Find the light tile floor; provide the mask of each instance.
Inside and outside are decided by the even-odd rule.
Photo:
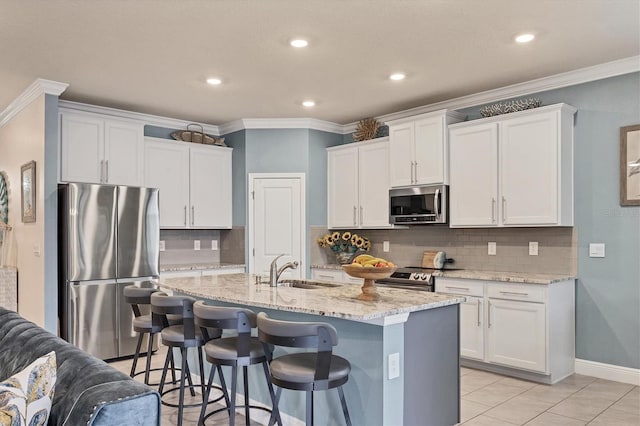
[[[579,426],[583,425],[604,426],[640,426],[640,387],[586,376],[574,375],[553,386],[538,384],[478,370],[461,368],[461,423],[466,426],[510,426],[517,425],[540,426]],[[177,425],[177,408],[162,406],[162,426]],[[183,417],[183,425],[196,425],[200,408],[186,408]],[[207,426],[228,425],[228,416],[223,411],[207,419]],[[162,368],[166,352],[162,348],[152,358],[152,368]],[[132,363],[130,359],[110,363],[112,366],[128,374]],[[158,383],[160,376],[160,372],[152,372],[151,383]],[[199,402],[199,393],[194,399],[186,391],[186,402]],[[244,424],[244,416],[238,414],[236,418],[237,424]],[[137,370],[143,370],[145,358],[141,357]],[[216,404],[211,404],[209,410],[223,406]],[[170,396],[177,401],[177,391]],[[143,382],[143,375],[139,375],[136,379]],[[259,424],[252,419],[251,424]]]

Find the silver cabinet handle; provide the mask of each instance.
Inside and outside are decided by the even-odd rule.
[[[187,226],[187,207],[185,204],[184,209],[184,226]]]
[[[445,286],[445,288],[454,290],[467,291],[467,292],[471,290],[468,288],[459,287],[449,286]]]
[[[506,207],[506,199],[503,195],[502,197],[502,212],[503,222],[506,222],[507,220]]]
[[[104,183],[104,160],[101,160],[100,163],[100,183]]]
[[[109,160],[106,160],[105,163],[105,171],[106,169],[105,176],[105,183],[108,183],[109,181]]]
[[[362,227],[363,223],[363,208],[364,207],[360,206],[360,224]]]
[[[193,227],[195,220],[195,212],[194,207],[192,204],[191,211],[191,224]]]
[[[440,211],[439,207],[440,199],[440,189],[436,189],[434,197],[434,207],[436,219],[440,217]]]
[[[353,224],[355,227],[356,223],[357,208],[354,204],[353,209]]]
[[[317,277],[319,278],[323,278],[332,280],[333,278],[333,276],[327,275],[318,274]]]
[[[492,197],[492,223],[496,223],[496,217],[495,213],[496,205],[496,199]]]
[[[491,302],[489,299],[488,304],[488,328],[492,327],[491,326]]]
[[[514,292],[504,291],[500,291],[500,294],[508,295],[523,296],[528,296],[528,293]]]
[[[417,170],[418,163],[416,160],[414,167],[414,183],[418,183]]]
[[[481,325],[481,300],[479,299],[477,299],[477,324],[479,328]]]

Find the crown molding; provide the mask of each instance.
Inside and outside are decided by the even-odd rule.
[[[65,91],[69,84],[43,79],[37,79],[4,109],[0,114],[0,127],[4,126],[7,123],[16,115],[40,96],[44,94],[48,94],[58,96]]]
[[[228,134],[239,130],[262,129],[310,129],[335,133],[343,134],[343,125],[327,121],[310,118],[246,118],[226,123],[220,126],[221,134]]]
[[[71,110],[101,114],[123,119],[127,119],[144,122],[145,125],[152,125],[172,129],[185,129],[188,124],[197,124],[203,126],[203,132],[215,136],[220,136],[220,131],[219,126],[215,125],[194,122],[142,113],[95,105],[63,100],[59,101],[60,108]]]
[[[529,95],[550,90],[558,89],[608,78],[640,71],[640,56],[634,56],[602,64],[592,66],[516,84],[511,85],[453,99],[376,117],[377,120],[383,123],[416,115],[444,109],[455,110],[481,105],[510,98]],[[343,125],[344,133],[349,133],[355,130],[357,122]]]

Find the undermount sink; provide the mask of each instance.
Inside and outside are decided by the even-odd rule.
[[[291,287],[305,289],[313,289],[328,288],[339,287],[339,284],[334,284],[323,282],[312,281],[300,280],[293,280],[289,279],[287,280],[278,281],[277,285],[281,287]]]

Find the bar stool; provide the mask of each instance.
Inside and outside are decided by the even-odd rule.
[[[145,374],[144,384],[150,385],[149,380],[149,373],[152,371],[159,371],[163,368],[156,368],[152,370],[150,367],[154,336],[162,330],[160,326],[153,327],[152,323],[151,314],[142,315],[142,307],[150,306],[151,302],[151,294],[159,290],[155,288],[144,288],[134,285],[130,285],[123,288],[123,293],[125,302],[131,305],[134,317],[133,322],[133,330],[138,333],[138,338],[132,366],[130,376],[132,378],[143,373]],[[140,355],[140,352],[145,334],[149,334],[148,341],[148,345],[146,357],[146,367],[144,371],[136,372],[137,363]],[[175,372],[173,378],[175,383]],[[150,384],[156,386],[158,383]]]
[[[237,331],[237,336],[210,340],[204,346],[207,361],[213,364],[211,370],[204,400],[207,402],[216,371],[218,372],[227,405],[227,407],[213,411],[205,416],[206,405],[202,406],[198,424],[203,426],[205,420],[212,415],[222,411],[229,411],[229,426],[235,426],[236,393],[237,383],[238,367],[242,365],[244,388],[244,405],[246,426],[250,422],[249,408],[255,408],[271,412],[268,408],[249,405],[248,372],[248,366],[261,363],[263,368],[272,402],[275,397],[268,367],[268,360],[271,354],[268,347],[266,355],[262,345],[256,337],[251,337],[251,330],[257,326],[255,313],[248,309],[228,307],[220,307],[207,305],[202,301],[198,301],[194,305],[195,324],[201,328],[202,335],[207,337],[207,328],[212,328]],[[221,366],[232,366],[232,381],[230,402],[226,391],[226,386]],[[274,408],[278,425],[282,424],[277,408]]]
[[[317,322],[296,322],[282,321],[269,318],[265,313],[261,311],[257,316],[259,339],[264,345],[272,345],[299,348],[315,348],[316,352],[303,352],[288,354],[272,359],[270,363],[270,370],[272,382],[278,387],[274,403],[274,410],[277,410],[282,388],[306,391],[306,422],[308,426],[313,425],[313,392],[319,390],[325,390],[337,388],[347,426],[352,426],[342,386],[348,379],[351,368],[350,363],[345,359],[332,353],[332,347],[338,344],[337,331],[331,324]],[[269,421],[270,426],[273,420],[273,413]]]
[[[156,292],[151,295],[151,302],[152,322],[154,327],[158,326],[162,327],[161,335],[162,343],[169,347],[166,358],[158,391],[162,397],[169,392],[179,389],[179,401],[178,405],[161,400],[162,404],[171,407],[178,407],[178,426],[182,425],[183,407],[201,406],[198,404],[184,404],[185,379],[189,382],[188,387],[192,396],[195,396],[194,385],[191,378],[187,360],[188,348],[196,348],[198,355],[200,378],[200,385],[203,398],[202,403],[206,405],[204,398],[205,391],[203,367],[202,347],[206,342],[200,331],[195,328],[193,310],[194,298],[186,296],[168,296],[162,292]],[[180,348],[182,361],[180,383],[179,387],[164,391],[165,380],[169,364],[173,359],[173,348]],[[179,325],[170,325],[168,315],[180,315],[183,323]],[[207,333],[209,338],[218,338],[222,335],[220,330],[215,331],[211,330]]]

